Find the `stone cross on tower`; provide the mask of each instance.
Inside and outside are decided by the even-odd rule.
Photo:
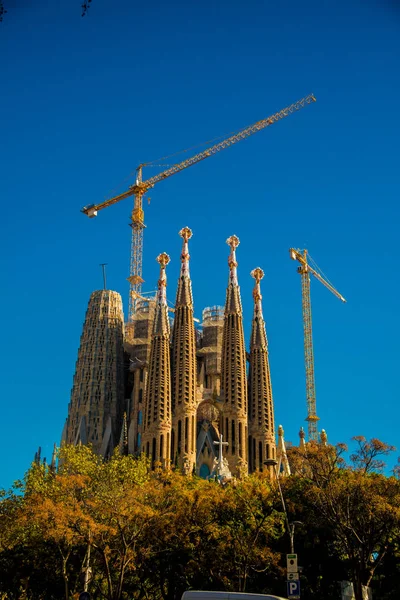
[[[217,475],[219,476],[223,474],[223,446],[229,446],[228,442],[223,442],[223,438],[222,434],[220,434],[219,439],[219,441],[214,441],[214,445],[220,446],[219,447],[219,451],[217,465]]]

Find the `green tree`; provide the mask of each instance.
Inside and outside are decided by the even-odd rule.
[[[292,460],[295,467],[295,476],[287,485],[291,487],[301,480],[301,501],[306,512],[312,511],[314,521],[318,522],[320,526],[327,529],[333,541],[332,551],[336,557],[347,566],[350,578],[353,583],[356,600],[362,600],[362,586],[369,586],[377,568],[382,562],[398,534],[400,522],[400,488],[398,480],[394,477],[386,477],[380,471],[385,467],[381,457],[389,454],[394,448],[374,439],[368,442],[362,436],[355,439],[359,449],[350,457],[350,464],[346,464],[343,457],[346,448],[343,444],[336,447],[308,444],[306,451],[296,450],[292,453]]]

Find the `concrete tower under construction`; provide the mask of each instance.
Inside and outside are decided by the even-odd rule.
[[[124,330],[124,322],[121,297],[119,293],[109,290],[102,290],[91,293],[80,342],[67,419],[63,433],[63,438],[67,443],[78,444],[76,443],[91,444],[96,453],[106,456],[112,452],[119,439],[122,422],[124,399],[124,352],[123,348]]]

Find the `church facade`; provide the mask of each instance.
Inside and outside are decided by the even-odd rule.
[[[157,257],[160,269],[156,298],[137,297],[133,321],[123,325],[122,304],[119,294],[106,290],[92,293],[82,334],[68,415],[62,438],[69,443],[91,443],[97,453],[108,456],[118,444],[122,452],[135,454],[146,453],[154,462],[166,467],[171,464],[185,473],[195,472],[204,478],[213,474],[223,447],[224,462],[227,471],[238,477],[267,468],[264,464],[265,459],[276,459],[274,413],[268,352],[268,343],[262,309],[261,281],[264,274],[259,267],[251,272],[254,282],[253,298],[254,304],[250,342],[247,353],[244,336],[242,306],[238,279],[236,252],[240,240],[234,235],[228,238],[228,282],[225,307],[215,306],[203,309],[201,325],[196,327],[190,270],[189,242],[193,232],[187,226],[178,233],[182,239],[181,266],[173,310],[167,304],[167,275],[169,256],[164,253]]]

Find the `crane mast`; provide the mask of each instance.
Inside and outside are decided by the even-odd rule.
[[[91,218],[96,217],[99,211],[121,201],[130,196],[134,196],[134,204],[131,216],[132,237],[131,242],[130,267],[130,275],[128,279],[130,284],[129,305],[129,315],[128,320],[132,322],[135,311],[136,300],[141,294],[143,280],[142,275],[143,235],[145,226],[144,222],[143,197],[155,184],[225,149],[279,121],[309,104],[316,101],[315,96],[311,94],[265,119],[259,121],[222,140],[216,144],[179,163],[175,164],[145,181],[142,180],[142,171],[146,163],[139,165],[136,171],[137,175],[135,184],[129,187],[126,191],[99,204],[93,204],[83,207],[82,212]],[[151,162],[146,164],[150,166]]]
[[[309,440],[318,441],[318,429],[317,425],[319,418],[316,411],[316,396],[314,366],[314,359],[312,329],[311,299],[310,290],[310,273],[314,276],[338,298],[343,302],[346,302],[345,298],[325,279],[314,269],[308,263],[308,253],[305,249],[302,251],[291,248],[289,251],[291,259],[299,261],[300,265],[297,270],[301,277],[302,303],[303,328],[304,332],[304,350],[306,381],[306,392],[307,410],[308,434]]]

